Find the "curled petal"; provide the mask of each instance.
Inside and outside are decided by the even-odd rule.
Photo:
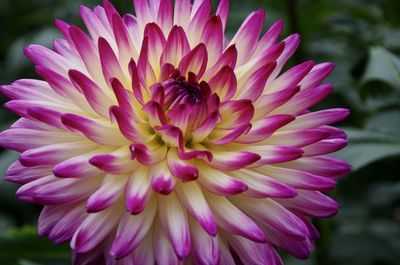
[[[230,99],[235,95],[237,87],[237,82],[235,72],[234,74],[233,69],[228,66],[225,66],[218,72],[211,79],[209,82],[212,92],[217,94],[220,98],[222,102]]]
[[[179,64],[178,68],[183,75],[187,76],[189,72],[195,73],[197,77],[200,78],[202,77],[206,69],[208,59],[207,50],[205,45],[201,43],[191,50],[188,54],[183,57]]]
[[[168,163],[168,167],[172,174],[176,177],[183,180],[184,181],[192,181],[198,178],[198,173],[199,175],[198,169],[194,166],[185,161],[180,159],[179,157],[176,149],[170,149],[168,152],[168,157],[167,155]]]
[[[171,173],[169,169],[166,161],[163,161],[159,163],[154,165],[150,168],[150,184],[153,191],[166,195],[170,194],[174,190],[176,183],[174,176]]]
[[[140,213],[145,209],[151,194],[150,191],[150,187],[148,177],[148,170],[146,167],[138,166],[133,172],[129,179],[125,189],[126,197],[126,210],[132,214],[136,215]]]
[[[220,113],[222,120],[217,126],[218,128],[227,129],[235,129],[244,125],[247,125],[251,120],[254,114],[254,108],[250,100],[235,100],[231,101],[228,101],[222,104],[220,108]]]
[[[137,166],[137,163],[131,159],[131,154],[127,145],[113,152],[105,154],[101,154],[93,156],[89,161],[90,164],[108,173],[113,174],[122,174],[130,172]]]

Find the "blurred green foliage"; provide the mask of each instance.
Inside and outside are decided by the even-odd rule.
[[[334,196],[342,205],[341,213],[332,219],[316,222],[322,234],[322,239],[316,243],[316,251],[308,261],[301,261],[285,256],[286,265],[392,265],[399,264],[400,256],[400,59],[400,1],[396,0],[258,0],[244,1],[232,0],[228,33],[230,37],[239,26],[241,22],[249,12],[260,7],[267,9],[267,25],[271,25],[275,20],[282,18],[286,21],[285,36],[298,30],[303,38],[301,46],[291,65],[310,59],[320,62],[329,61],[335,62],[337,67],[328,81],[335,84],[336,91],[317,108],[346,107],[352,110],[352,116],[340,125],[349,133],[350,147],[334,155],[349,161],[353,166],[352,173],[340,182]],[[82,25],[78,11],[79,4],[93,6],[99,2],[95,0],[1,0],[0,5],[0,83],[5,84],[20,78],[35,77],[32,64],[23,56],[22,48],[31,42],[51,46],[52,40],[59,35],[52,23],[55,18],[61,18],[75,24]],[[0,181],[0,264],[11,265],[34,265],[69,264],[68,246],[55,246],[46,239],[39,239],[36,234],[36,222],[40,207],[17,202],[14,193],[18,186]],[[0,176],[17,156],[14,152],[2,151],[0,159]],[[6,109],[1,109],[0,122],[1,129],[6,128],[16,117]],[[113,0],[114,4],[123,12],[133,12],[130,0]],[[3,96],[0,101],[6,102]]]

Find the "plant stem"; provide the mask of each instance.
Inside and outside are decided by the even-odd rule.
[[[287,8],[289,23],[290,32],[293,33],[301,33],[299,17],[300,12],[298,0],[286,0],[286,4]],[[302,46],[300,46],[296,53],[295,53],[293,57],[296,64],[298,64],[302,62],[304,57],[304,52],[303,54]]]

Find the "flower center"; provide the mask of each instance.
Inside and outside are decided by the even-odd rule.
[[[190,106],[200,105],[205,103],[205,100],[209,97],[210,93],[210,89],[207,83],[203,81],[204,82],[199,83],[195,74],[189,72],[188,78],[182,76],[178,70],[175,70],[174,72],[168,80],[162,83],[165,90],[165,104],[164,106],[165,110],[171,109],[178,104],[186,104]]]

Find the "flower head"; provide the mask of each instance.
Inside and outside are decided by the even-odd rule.
[[[299,36],[295,34],[278,42],[283,23],[279,20],[260,38],[265,16],[263,9],[251,13],[230,42],[224,35],[228,13],[228,0],[221,0],[215,15],[210,0],[176,0],[174,6],[171,0],[135,1],[136,17],[128,13],[122,17],[110,3],[105,0],[103,7],[98,6],[91,10],[85,7],[79,9],[90,35],[60,20],[55,21],[65,39],[56,39],[52,50],[36,45],[25,48],[25,54],[36,66],[36,72],[46,80],[19,80],[0,89],[11,100],[5,105],[22,117],[0,136],[0,145],[21,153],[20,158],[8,170],[6,179],[23,185],[16,194],[20,200],[45,205],[39,220],[39,233],[58,243],[71,242],[75,264],[140,264],[178,264],[180,260],[201,264],[234,264],[239,259],[245,264],[283,264],[276,249],[283,248],[298,258],[306,258],[313,249],[312,241],[319,236],[309,218],[331,216],[337,212],[338,204],[322,193],[334,188],[337,179],[348,172],[349,166],[343,161],[325,156],[346,146],[346,134],[330,125],[348,116],[346,109],[334,109],[312,112],[307,110],[331,93],[332,85],[321,83],[334,67],[331,63],[316,64],[310,60],[283,72],[283,67],[299,45]]]

